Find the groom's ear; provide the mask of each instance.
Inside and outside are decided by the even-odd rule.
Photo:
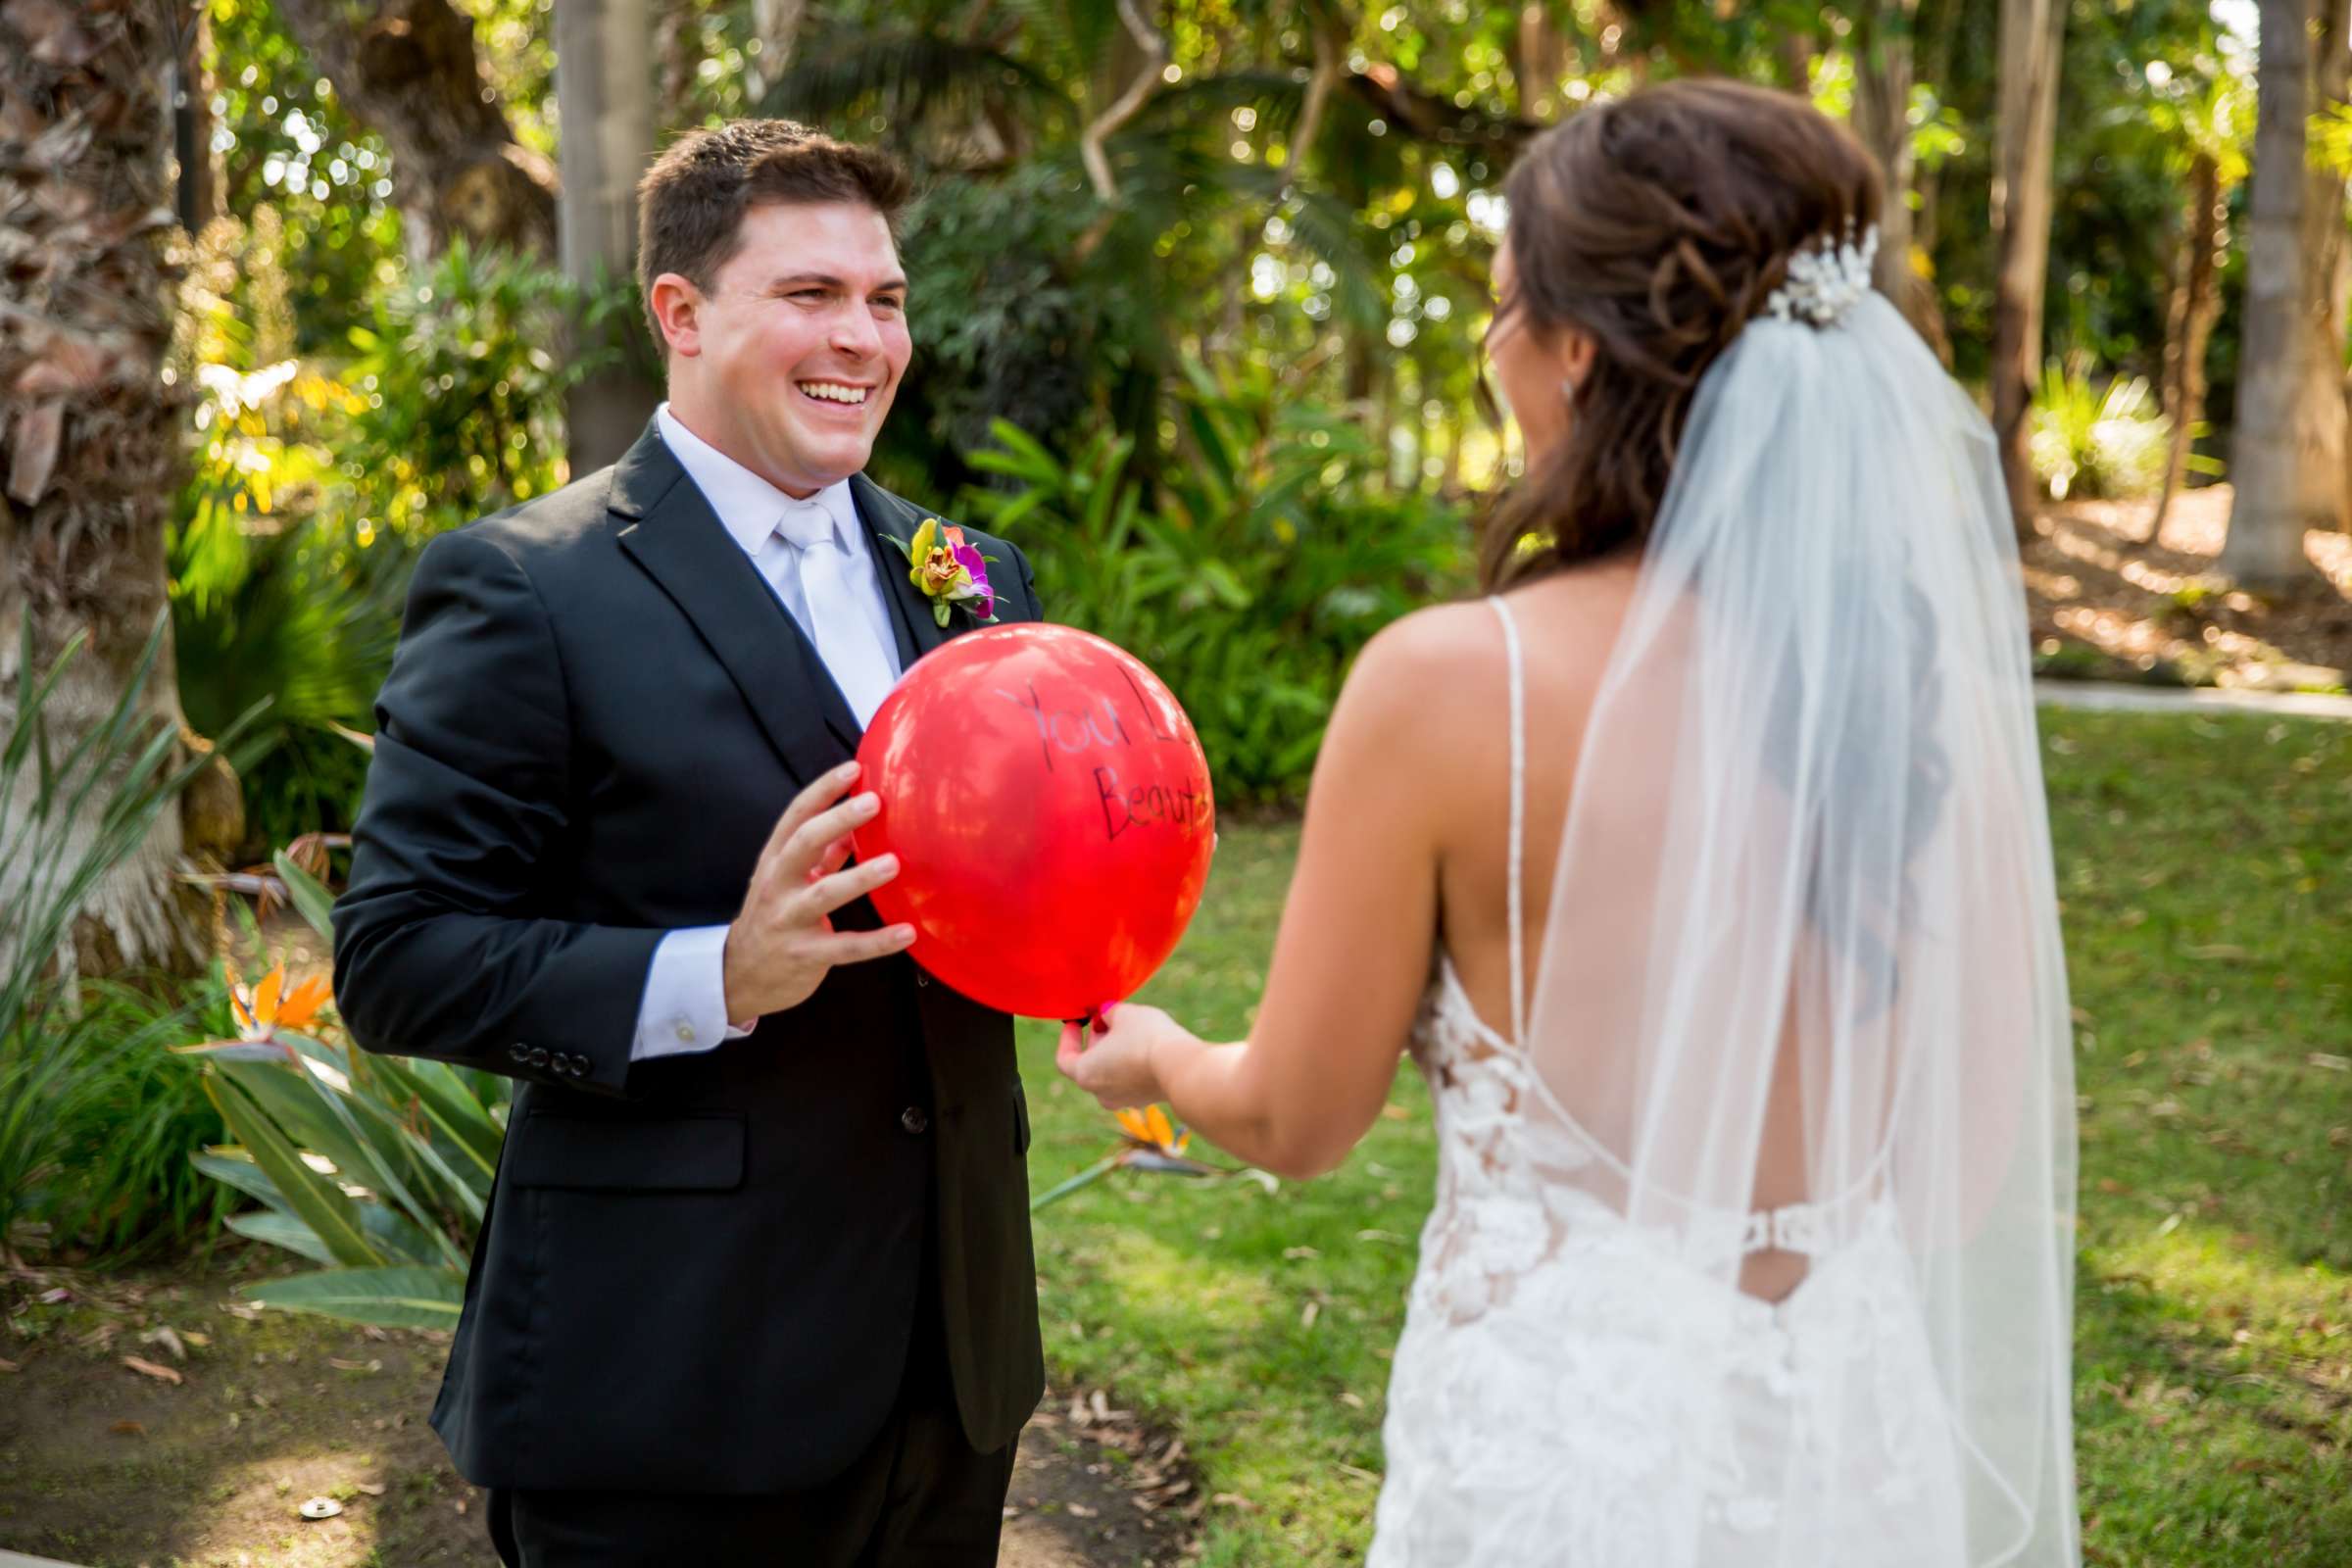
[[[659,325],[665,352],[691,357],[699,356],[705,300],[701,291],[691,280],[677,272],[663,272],[653,279],[648,305],[650,313]]]

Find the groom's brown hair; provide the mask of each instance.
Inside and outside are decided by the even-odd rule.
[[[655,344],[666,353],[664,335],[651,309],[652,282],[665,272],[676,272],[706,290],[737,249],[744,216],[755,207],[774,204],[855,202],[873,208],[895,229],[912,189],[908,173],[895,158],[878,149],[843,142],[787,119],[749,119],[687,131],[662,152],[638,183],[638,282]]]

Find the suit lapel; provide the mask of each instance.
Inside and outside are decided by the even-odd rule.
[[[619,531],[619,544],[676,604],[731,677],[768,739],[788,768],[804,783],[855,754],[860,728],[807,637],[719,521],[706,498],[660,437],[657,426],[651,426],[613,469],[608,509],[630,523]]]
[[[924,515],[903,501],[878,487],[861,473],[851,477],[851,488],[859,515],[866,526],[897,632],[902,669],[948,639],[950,632],[937,624],[931,603],[911,581],[906,550]]]

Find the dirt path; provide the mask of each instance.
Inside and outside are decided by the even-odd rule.
[[[2037,649],[2053,674],[2130,681],[2162,676],[2171,682],[2266,691],[2329,688],[2343,684],[2352,668],[2352,536],[2313,529],[2304,540],[2313,575],[2300,592],[2266,599],[2235,591],[2217,572],[2233,498],[2230,486],[2221,485],[2186,491],[2177,499],[2159,538],[2148,537],[2154,510],[2152,502],[2075,502],[2046,509],[2023,548],[2029,614]]]
[[[234,1282],[259,1276],[250,1257],[215,1269],[107,1277],[20,1274],[0,1285],[0,1546],[99,1568],[174,1563],[200,1568],[497,1568],[482,1528],[482,1494],[456,1476],[424,1420],[446,1352],[437,1336],[367,1330],[252,1308],[233,1295]],[[1082,1397],[1073,1421],[1063,1393],[1026,1433],[1011,1492],[1002,1568],[1161,1568],[1182,1559],[1191,1492],[1175,1455],[1104,1405]],[[329,1518],[305,1519],[302,1505],[321,1497],[335,1506]]]

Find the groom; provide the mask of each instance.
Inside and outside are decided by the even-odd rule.
[[[943,628],[901,553],[926,515],[861,475],[910,355],[906,293],[893,235],[908,181],[888,157],[772,120],[691,131],[661,156],[639,186],[640,282],[667,363],[668,401],[617,466],[434,541],[417,564],[336,925],[336,991],[352,1036],[369,1051],[438,1058],[520,1081],[433,1424],[465,1476],[491,1489],[491,1532],[508,1565],[993,1565],[1016,1435],[1043,1390],[1024,1160],[1030,1133],[1009,1020],[927,979],[864,897],[896,863],[847,864],[847,831],[871,810],[851,761],[863,725],[906,666],[976,620],[958,604]],[[1039,618],[1031,570],[1015,546],[973,538],[995,561],[997,619]]]

